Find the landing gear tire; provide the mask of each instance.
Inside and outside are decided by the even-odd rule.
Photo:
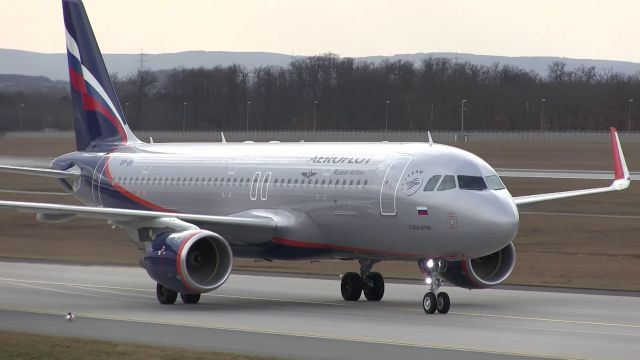
[[[177,292],[167,288],[164,286],[158,283],[156,289],[156,293],[158,301],[162,304],[166,305],[170,305],[175,303],[177,298]]]
[[[343,275],[341,283],[341,290],[342,296],[345,301],[358,301],[361,296],[363,288],[363,281],[360,275],[354,272],[348,272]]]
[[[436,308],[438,312],[438,313],[445,314],[449,312],[450,306],[450,299],[447,293],[445,292],[441,292],[437,294],[436,303]]]
[[[436,297],[433,292],[428,292],[424,295],[422,304],[423,306],[423,310],[428,314],[434,314],[436,310]]]
[[[199,301],[201,296],[202,295],[198,293],[192,294],[181,293],[180,295],[181,299],[184,304],[197,304]]]
[[[383,297],[385,288],[383,276],[377,272],[370,272],[365,278],[364,294],[366,299],[369,301],[380,301]]]

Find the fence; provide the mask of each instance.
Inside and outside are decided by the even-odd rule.
[[[421,131],[297,131],[268,131],[225,131],[224,134],[227,141],[232,142],[249,141],[262,142],[272,141],[293,142],[303,141],[310,142],[378,142],[382,141],[399,142],[427,142],[427,132]],[[609,132],[583,131],[473,131],[462,133],[453,131],[433,131],[432,135],[434,142],[445,143],[451,143],[464,140],[472,142],[487,141],[513,141],[556,142],[572,141],[585,142],[609,142]],[[151,138],[158,142],[177,141],[193,141],[216,142],[221,141],[220,131],[200,132],[158,131],[135,131],[136,136],[142,140],[147,141]],[[43,132],[8,132],[3,135],[7,137],[42,138],[73,138],[73,131],[45,131]],[[634,143],[640,142],[640,132],[631,132],[621,131],[619,134],[621,142]]]

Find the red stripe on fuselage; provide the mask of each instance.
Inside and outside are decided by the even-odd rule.
[[[96,99],[90,95],[88,93],[85,82],[84,77],[73,69],[72,67],[69,67],[70,81],[73,88],[81,94],[83,105],[83,109],[98,112],[105,116],[112,124],[116,129],[123,140],[123,144],[127,142],[127,136],[120,122],[109,109],[104,106]]]
[[[133,194],[120,185],[114,181],[109,168],[109,165],[111,158],[108,158],[105,168],[104,173],[112,187],[122,195],[126,197],[136,203],[147,208],[157,211],[164,212],[175,212],[177,211],[167,209],[163,207],[150,202]]]
[[[422,255],[413,254],[392,252],[379,250],[337,245],[321,243],[315,243],[279,238],[276,237],[271,240],[275,244],[305,249],[328,250],[346,251],[347,252],[369,254],[385,255],[391,257],[400,257],[410,259],[418,259],[426,257]]]

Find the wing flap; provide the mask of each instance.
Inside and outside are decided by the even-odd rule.
[[[80,217],[106,220],[113,224],[126,224],[132,227],[157,219],[178,219],[195,225],[199,227],[222,232],[229,242],[254,243],[269,241],[275,233],[277,225],[273,219],[265,217],[257,217],[253,218],[247,217],[200,215],[196,214],[170,213],[151,211],[81,206],[26,202],[0,201],[0,209],[8,209],[28,213],[36,213],[39,219],[44,221],[55,222],[68,220],[74,217]]]

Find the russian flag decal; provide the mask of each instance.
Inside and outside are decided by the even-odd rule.
[[[417,209],[417,214],[420,216],[428,216],[428,208],[424,206],[418,206]]]

